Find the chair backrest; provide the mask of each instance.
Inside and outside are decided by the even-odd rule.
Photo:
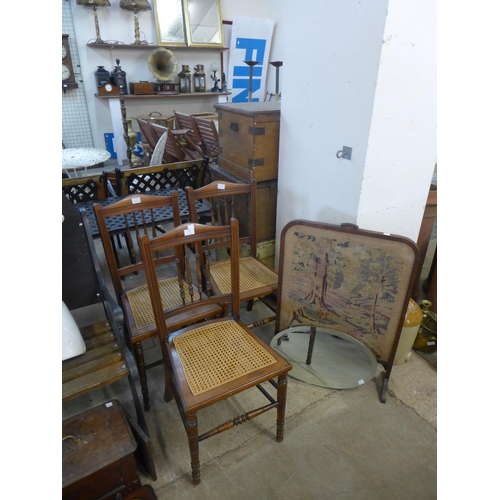
[[[158,140],[154,132],[151,127],[151,122],[148,120],[140,118],[135,118],[138,124],[141,132],[142,140],[148,144],[153,151]]]
[[[123,195],[137,193],[145,193],[170,187],[183,189],[189,185],[196,189],[202,185],[204,174],[207,167],[207,160],[190,161],[165,164],[125,170],[120,171],[120,193]]]
[[[188,314],[193,310],[206,305],[223,303],[231,305],[231,316],[238,320],[240,307],[239,284],[238,231],[238,223],[237,219],[232,219],[229,226],[211,226],[187,223],[179,226],[162,235],[152,239],[147,235],[142,236],[140,240],[140,246],[143,257],[149,291],[153,308],[155,319],[163,350],[168,334],[159,286],[158,264],[155,260],[155,253],[169,251],[178,254],[184,254],[186,259],[183,266],[177,261],[176,270],[180,285],[179,294],[182,298],[182,305],[172,309],[169,314]],[[210,260],[207,256],[206,242],[221,239],[228,241],[231,249],[231,293],[225,294],[211,294],[212,286],[210,275]],[[189,283],[189,293],[185,293],[183,282]],[[197,252],[187,252],[188,247],[195,247]],[[203,289],[206,293],[198,293]]]
[[[110,195],[107,177],[105,173],[101,174],[81,177],[77,177],[62,179],[62,193],[74,204],[86,201],[95,201],[104,199]]]
[[[182,129],[187,130],[186,134],[184,135],[186,140],[192,149],[201,143],[201,138],[197,136],[191,115],[185,113],[179,112],[174,110],[174,114],[176,122],[176,129]]]
[[[170,196],[154,196],[139,194],[133,194],[107,206],[103,206],[98,203],[93,205],[94,211],[102,242],[103,248],[118,301],[124,289],[124,282],[122,278],[133,273],[136,274],[144,268],[138,246],[140,235],[150,233],[154,236],[163,230],[159,226],[160,221],[163,226],[167,225],[169,219],[175,227],[181,224],[178,196],[178,192],[174,190]],[[113,234],[124,234],[126,239],[128,254],[135,257],[132,262],[126,257],[118,259],[115,253],[114,243],[112,238]],[[158,255],[157,260],[162,263],[168,263],[174,260],[176,256],[168,255]],[[136,281],[145,281],[145,276],[138,276]]]
[[[217,130],[214,121],[200,116],[193,115],[192,119],[203,148],[203,152],[211,157],[218,156],[219,139]]]
[[[215,226],[228,225],[231,218],[236,218],[239,223],[239,238],[241,253],[256,257],[256,181],[252,179],[251,183],[234,183],[223,181],[216,181],[197,189],[187,186],[186,194],[191,222],[205,223]],[[228,244],[222,240],[214,240],[210,245],[211,250],[226,248]],[[204,212],[197,212],[195,201],[205,201],[209,209]],[[243,245],[247,250],[241,249]]]

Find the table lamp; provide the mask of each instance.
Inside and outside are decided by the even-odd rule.
[[[97,7],[109,7],[110,5],[109,0],[76,0],[76,4],[94,8],[93,9],[94,13],[94,18],[96,34],[96,38],[95,41],[89,43],[96,44],[107,44],[108,42],[103,41],[100,36],[99,23],[97,13]]]
[[[221,91],[221,90],[218,85],[219,81],[221,80],[217,78],[217,71],[221,70],[220,69],[220,67],[219,62],[215,61],[211,63],[210,68],[214,75],[210,75],[211,78],[214,83],[213,88],[212,86],[211,92],[216,92]]]
[[[147,11],[152,10],[148,0],[120,0],[120,8],[134,12],[135,32],[135,40],[132,45],[138,45],[147,44],[147,42],[141,42],[140,40],[138,15],[137,15],[139,11]]]

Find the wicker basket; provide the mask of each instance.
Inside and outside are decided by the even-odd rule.
[[[167,117],[163,116],[160,112],[154,111],[147,116],[140,116],[139,118],[153,122],[170,129],[174,129],[175,117],[174,115]]]

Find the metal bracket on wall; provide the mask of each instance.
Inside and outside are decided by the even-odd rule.
[[[337,158],[342,159],[351,160],[352,150],[352,148],[351,147],[343,146],[343,149],[338,151],[337,152],[336,154]]]

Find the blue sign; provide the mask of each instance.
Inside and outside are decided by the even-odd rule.
[[[245,51],[242,60],[251,60],[260,62],[253,67],[252,82],[252,102],[258,102],[259,98],[254,96],[254,92],[258,91],[261,87],[262,82],[263,66],[265,51],[267,39],[242,38],[236,38],[236,48]],[[233,69],[233,75],[232,87],[233,91],[237,89],[243,89],[240,93],[233,95],[232,102],[248,102],[248,98],[250,78],[250,67],[244,63],[241,65],[235,65]]]
[[[106,149],[111,155],[110,159],[117,159],[117,155],[116,151],[114,147],[114,133],[105,133],[104,136],[105,141]],[[134,154],[142,158],[143,156],[142,140],[140,132],[137,132],[138,139],[133,149],[133,154]]]

